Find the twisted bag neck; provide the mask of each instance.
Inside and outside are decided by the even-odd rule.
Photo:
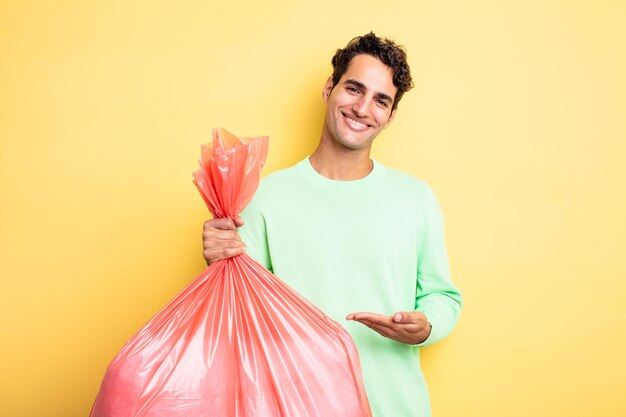
[[[265,136],[250,138],[239,138],[222,128],[214,128],[213,133],[213,139],[211,143],[202,145],[201,151],[200,168],[194,172],[194,183],[199,190],[209,210],[215,218],[235,218],[251,200],[259,184],[261,170],[267,157],[269,137]]]

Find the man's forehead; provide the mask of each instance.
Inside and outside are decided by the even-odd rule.
[[[397,89],[393,83],[393,69],[385,64],[377,58],[367,54],[358,54],[352,58],[345,72],[340,79],[340,83],[350,80],[356,81],[362,84],[369,89],[373,89],[383,93],[389,94],[393,96],[396,93]]]

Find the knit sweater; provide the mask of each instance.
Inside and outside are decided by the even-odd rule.
[[[426,417],[431,415],[428,392],[420,366],[419,347],[432,344],[449,334],[457,321],[462,302],[461,294],[451,281],[444,236],[443,220],[435,195],[427,184],[406,174],[390,169],[375,161],[371,172],[364,178],[353,181],[337,181],[323,177],[314,170],[307,158],[290,168],[272,173],[263,179],[253,199],[242,214],[245,224],[240,230],[241,239],[246,243],[248,253],[294,289],[347,329],[352,336],[359,352],[366,390],[375,417]],[[353,312],[370,312],[392,315],[397,311],[423,311],[432,326],[431,334],[423,344],[411,346],[384,337],[360,323],[346,320],[346,315]]]

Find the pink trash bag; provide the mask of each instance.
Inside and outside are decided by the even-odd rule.
[[[124,346],[109,365],[92,409],[92,417],[372,417],[362,381],[357,351],[347,331],[247,255],[243,254],[213,263],[155,316]],[[222,129],[214,129],[212,144],[203,145],[199,170],[194,173],[194,181],[214,218],[234,218],[250,201],[259,183],[261,169],[267,156],[268,138],[239,139]]]

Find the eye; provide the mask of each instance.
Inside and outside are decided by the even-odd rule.
[[[355,93],[355,94],[359,92],[360,91],[356,88],[351,86],[347,86],[346,89],[347,91],[351,93]]]
[[[389,105],[387,101],[385,100],[380,99],[376,101],[378,102],[377,103],[382,107],[383,107],[387,108]]]

